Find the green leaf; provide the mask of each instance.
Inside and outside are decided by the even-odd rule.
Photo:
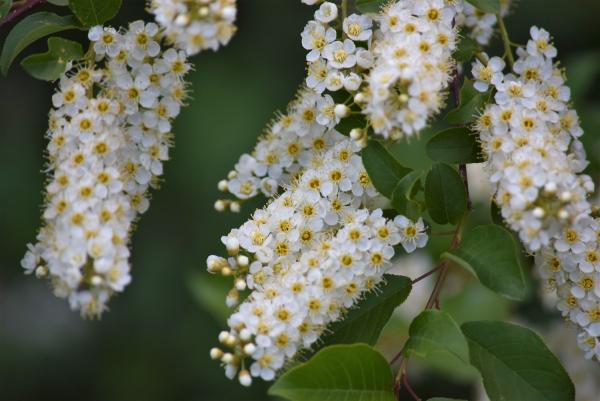
[[[486,391],[491,401],[573,401],[575,397],[575,389],[568,375],[558,360],[546,346],[538,335],[526,328],[503,322],[481,321],[462,324],[462,330],[468,341],[469,347],[470,361],[481,373]]]
[[[384,5],[390,2],[387,0],[356,0],[356,8],[363,13],[379,13],[383,5]]]
[[[511,233],[503,227],[494,224],[475,227],[464,239],[459,248],[445,252],[441,256],[454,262],[475,273],[482,284],[506,298],[518,300],[522,300],[526,297],[527,288],[522,266],[520,261],[518,248]]]
[[[280,377],[269,389],[269,395],[280,396],[292,401],[395,401],[393,390],[393,379],[390,367],[385,359],[381,354],[365,344],[337,345],[323,349],[307,362],[291,369]]]
[[[457,108],[449,112],[444,118],[447,123],[455,125],[467,124],[473,122],[488,101],[490,96],[490,92],[482,93],[476,90],[473,86],[472,81],[466,79],[462,87],[460,93],[460,106]]]
[[[121,8],[122,0],[69,0],[69,6],[73,12],[84,25],[89,27],[91,26],[100,25],[116,16],[120,8]]]
[[[38,79],[50,81],[58,79],[66,70],[70,61],[81,59],[84,53],[81,44],[76,42],[57,37],[48,38],[48,46],[49,50],[45,53],[36,54],[28,56],[21,62],[21,66],[32,76]]]
[[[368,146],[362,150],[362,159],[366,170],[375,188],[384,196],[388,198],[392,197],[393,192],[401,178],[413,170],[401,165],[380,142],[374,140],[369,142]]]
[[[481,149],[478,140],[478,136],[473,133],[470,129],[463,127],[458,128],[450,128],[439,133],[429,140],[426,146],[426,150],[427,154],[432,160],[452,164],[461,164],[478,163],[483,161],[481,154]]]
[[[401,214],[409,218],[414,220],[421,216],[423,208],[420,203],[414,200],[414,197],[421,187],[421,178],[424,172],[420,171],[413,171],[402,178],[397,185],[392,195],[391,202],[394,208]]]
[[[482,11],[489,13],[496,14],[500,13],[501,7],[500,0],[466,0],[471,4]]]
[[[459,327],[449,314],[443,311],[435,310],[427,310],[418,315],[411,324],[409,330],[409,338],[405,346],[405,353],[408,357],[415,355],[426,360],[444,358],[450,356],[458,363],[468,364],[468,345]]]
[[[71,29],[77,29],[81,27],[77,20],[72,16],[59,16],[53,13],[47,12],[38,12],[27,17],[22,20],[11,30],[6,39],[0,57],[0,70],[5,77],[12,63],[19,53],[29,45],[35,41],[45,36],[58,32]]]
[[[0,19],[7,15],[10,10],[12,6],[12,0],[0,0]]]
[[[467,209],[467,196],[463,181],[455,169],[445,164],[436,162],[427,176],[425,187],[425,199],[428,211],[432,219],[438,224],[457,223]]]
[[[69,0],[46,0],[50,3],[54,5],[61,6],[67,6],[69,2]]]
[[[458,44],[457,49],[453,54],[453,58],[460,63],[464,63],[470,61],[476,53],[478,53],[481,49],[479,44],[473,39],[466,34],[463,34],[462,38]]]
[[[335,323],[328,328],[331,334],[326,336],[322,339],[324,346],[332,344],[366,343],[370,345],[375,345],[383,328],[390,318],[395,308],[406,300],[412,288],[412,283],[409,278],[401,276],[385,275],[386,283],[378,289],[368,294],[366,298],[360,301],[347,315],[344,319]]]

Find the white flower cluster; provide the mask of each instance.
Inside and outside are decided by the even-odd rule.
[[[157,23],[164,28],[167,39],[176,47],[185,51],[190,56],[207,49],[217,50],[221,45],[227,45],[236,30],[235,22],[237,11],[236,0],[152,0],[150,10],[155,15]]]
[[[528,250],[535,253],[543,276],[551,288],[556,289],[560,300],[558,306],[565,317],[579,327],[579,344],[586,352],[588,358],[600,358],[600,250],[597,245],[600,234],[600,223],[592,216],[592,208],[586,197],[594,191],[594,185],[590,177],[581,173],[587,165],[585,152],[578,138],[583,134],[576,112],[569,107],[570,91],[565,84],[564,73],[553,64],[557,53],[547,31],[533,27],[526,48],[518,48],[518,58],[511,74],[503,75],[503,63],[493,58],[485,67],[478,61],[472,70],[481,90],[492,84],[495,90],[495,104],[489,105],[476,123],[488,159],[487,166],[496,189],[495,200],[508,224],[517,232]]]
[[[311,167],[321,162],[323,153],[345,137],[332,129],[341,118],[335,115],[336,105],[330,95],[320,95],[309,89],[301,89],[295,101],[289,105],[286,113],[277,117],[266,133],[258,142],[252,154],[243,154],[235,166],[235,170],[229,173],[228,180],[224,180],[219,183],[219,188],[232,194],[241,201],[254,197],[260,193],[268,197],[275,195],[280,187],[286,185],[303,169]],[[234,211],[239,210],[239,203],[221,199],[215,205],[217,210],[224,210],[227,206]],[[347,107],[339,104],[338,109]]]
[[[485,45],[489,44],[494,33],[494,29],[498,21],[497,16],[494,14],[481,11],[468,2],[465,1],[462,13],[457,15],[456,24],[460,27],[465,27],[469,37],[473,38],[481,45]],[[511,0],[500,0],[501,11],[500,14],[503,17],[507,16],[510,10]]]
[[[456,32],[453,26],[453,22],[461,7],[462,2],[450,2],[443,0],[405,0],[388,5],[379,17],[380,30],[374,46],[375,64],[368,77],[368,87],[364,112],[368,115],[370,123],[376,133],[388,138],[397,139],[401,137],[415,135],[426,126],[429,117],[440,110],[444,102],[443,90],[447,87],[453,65],[451,55],[456,45]]]
[[[239,372],[240,382],[245,385],[251,384],[251,376],[272,380],[278,370],[301,350],[309,348],[315,343],[328,324],[343,317],[344,311],[352,307],[366,292],[375,288],[380,283],[394,253],[393,245],[402,244],[407,253],[426,245],[427,237],[423,221],[413,222],[400,215],[392,221],[383,217],[381,209],[370,211],[363,206],[377,195],[357,153],[360,148],[352,139],[343,139],[321,154],[319,166],[304,170],[288,189],[263,209],[255,212],[252,219],[221,239],[231,255],[228,259],[211,255],[207,262],[209,271],[235,277],[235,286],[226,299],[231,308],[239,302],[239,292],[247,288],[253,291],[228,320],[230,331],[221,333],[219,340],[231,350],[212,349],[211,356],[223,362],[228,377],[233,378]],[[244,367],[246,358],[252,359],[249,373]]]
[[[130,274],[128,241],[137,215],[146,211],[149,205],[147,194],[149,186],[157,186],[171,142],[171,122],[179,113],[187,92],[183,77],[189,69],[184,53],[170,49],[163,52],[160,45],[161,35],[156,24],[137,21],[130,24],[127,31],[119,32],[109,27],[94,26],[89,32],[98,65],[84,65],[62,77],[57,91],[52,98],[54,109],[50,112],[48,153],[50,177],[46,192],[46,207],[43,215],[44,225],[39,232],[36,245],[30,245],[22,264],[28,273],[35,272],[38,277],[49,276],[57,296],[69,299],[72,309],[79,309],[84,316],[99,316],[106,308],[106,303],[113,293],[122,291],[131,279]]]

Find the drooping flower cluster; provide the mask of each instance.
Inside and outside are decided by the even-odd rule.
[[[502,61],[493,57],[486,66],[477,61],[472,71],[482,91],[490,84],[495,90],[495,104],[489,105],[478,120],[477,125],[488,160],[487,166],[496,189],[495,200],[508,224],[517,232],[528,250],[535,253],[541,272],[549,287],[556,290],[560,300],[558,306],[564,316],[579,327],[579,344],[589,358],[598,358],[600,354],[600,250],[597,245],[600,234],[600,223],[592,216],[592,208],[586,197],[594,191],[594,185],[590,177],[581,173],[587,166],[585,151],[578,138],[583,134],[576,112],[569,107],[570,91],[565,84],[564,74],[554,63],[557,52],[547,31],[533,27],[527,47],[518,49],[518,58],[510,74],[504,75]]]
[[[365,126],[356,125],[349,135],[364,147],[369,126],[384,136],[398,138],[404,133],[412,135],[424,128],[428,118],[442,107],[443,99],[442,91],[447,85],[451,63],[450,55],[455,45],[455,33],[452,22],[460,3],[448,6],[442,0],[430,2],[407,0],[390,6],[379,16],[353,14],[342,20],[338,7],[332,2],[323,2],[305,27],[301,35],[302,46],[308,51],[306,85],[284,115],[280,115],[270,126],[251,154],[244,154],[226,180],[219,182],[219,188],[234,195],[238,200],[246,200],[260,193],[270,197],[290,181],[303,168],[311,167],[315,154],[327,149],[341,136],[332,130],[343,119],[364,112],[369,118]],[[215,204],[217,210],[240,210],[239,201],[221,200]],[[346,101],[336,102],[341,93],[347,96]],[[373,48],[378,56],[375,68]],[[337,23],[340,27],[339,31],[334,28]]]
[[[207,49],[217,50],[220,46],[227,45],[236,30],[235,22],[237,11],[236,0],[152,0],[150,9],[156,18],[156,22],[164,28],[167,39],[176,47],[183,50],[190,56]]]
[[[120,32],[110,27],[95,26],[88,32],[96,55],[96,64],[85,64],[63,76],[52,99],[54,108],[50,113],[48,136],[49,180],[46,190],[46,205],[43,215],[44,224],[37,237],[37,244],[31,245],[22,263],[27,272],[50,277],[56,295],[68,299],[72,308],[81,310],[83,316],[99,316],[106,308],[106,302],[116,292],[121,292],[131,279],[130,274],[128,241],[137,215],[146,211],[149,205],[147,189],[157,186],[172,141],[171,122],[179,113],[186,96],[186,84],[183,79],[189,68],[185,54],[172,49],[163,51],[160,44],[162,37],[156,24],[137,21],[130,24],[128,30]]]
[[[447,87],[453,65],[451,55],[456,45],[456,33],[453,26],[455,17],[460,10],[461,2],[449,2],[442,0],[421,1],[417,0],[407,0],[393,3],[386,7],[378,19],[380,30],[374,46],[375,64],[368,77],[368,88],[364,110],[375,133],[388,138],[397,139],[404,136],[413,136],[425,127],[429,118],[442,108],[444,100],[443,90]]]
[[[352,139],[343,139],[315,159],[316,165],[303,171],[288,189],[264,208],[255,212],[252,219],[222,238],[230,254],[229,259],[213,256],[208,257],[209,272],[235,276],[235,288],[228,294],[228,306],[235,306],[239,298],[239,291],[247,288],[253,291],[228,320],[230,331],[220,334],[220,341],[231,349],[224,353],[219,349],[211,350],[212,357],[222,361],[230,378],[238,374],[242,384],[249,385],[252,376],[271,381],[279,369],[300,351],[312,347],[329,323],[342,318],[344,311],[352,307],[366,292],[375,288],[380,283],[394,253],[393,245],[402,244],[408,253],[426,245],[427,237],[423,221],[413,222],[400,215],[392,221],[384,218],[380,209],[370,210],[364,207],[377,195],[357,153],[360,148]],[[243,369],[247,357],[252,360],[249,372]]]
[[[481,45],[487,45],[489,44],[494,33],[494,29],[498,21],[497,17],[495,14],[483,12],[475,7],[470,3],[465,1],[462,12],[457,15],[456,24],[460,27],[465,27],[469,37],[473,38]],[[500,14],[503,17],[507,16],[510,10],[511,0],[500,0],[501,11]]]

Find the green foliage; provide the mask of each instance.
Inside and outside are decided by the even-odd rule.
[[[432,160],[452,164],[465,164],[482,162],[481,151],[477,135],[469,129],[465,127],[447,129],[437,134],[429,140],[426,146],[426,150],[428,155]]]
[[[519,256],[519,250],[511,233],[502,227],[493,224],[475,227],[465,238],[458,249],[450,250],[443,253],[442,257],[453,261],[477,275],[482,284],[501,295],[510,299],[521,300],[525,298],[527,287]]]
[[[566,71],[568,79],[568,83],[571,90],[572,96],[576,102],[583,100],[590,90],[594,88],[594,84],[600,74],[600,52],[596,51],[590,51],[582,54],[568,61],[566,67]]]
[[[356,0],[356,8],[363,13],[378,13],[383,6],[390,2],[387,0]]]
[[[468,364],[468,348],[467,343],[459,327],[449,314],[443,311],[435,310],[428,310],[423,312],[415,318],[411,324],[409,331],[409,338],[405,346],[404,352],[409,358],[412,354],[428,360],[433,359],[447,358],[450,357],[454,360],[454,364]]]
[[[408,277],[387,275],[385,277],[386,283],[378,289],[369,294],[352,309],[344,319],[340,320],[329,327],[330,335],[326,336],[322,339],[323,346],[334,344],[365,343],[371,345],[375,345],[383,328],[390,318],[395,308],[404,302],[410,293],[412,286],[411,280]]]
[[[486,391],[491,401],[572,401],[576,398],[573,384],[558,360],[545,345],[539,336],[530,330],[516,325],[502,322],[482,321],[462,324],[462,330],[468,341],[470,361],[481,373]]]
[[[386,360],[381,354],[364,344],[354,345],[337,345],[325,348],[319,352],[309,361],[291,369],[279,378],[268,391],[270,395],[283,397],[292,401],[320,401],[324,400],[333,401],[395,401],[392,372]]]
[[[379,141],[371,140],[366,148],[362,150],[362,159],[366,170],[374,186],[380,193],[388,198],[392,198],[393,193],[400,180],[406,175],[412,171],[409,168],[402,166]]]
[[[421,216],[424,206],[414,198],[420,189],[422,189],[421,180],[423,173],[424,172],[418,171],[414,171],[409,173],[401,179],[392,194],[391,203],[398,213],[404,215],[409,218],[415,220]]]
[[[69,0],[46,0],[50,3],[54,5],[61,6],[67,6],[69,2]]]
[[[475,89],[471,80],[466,79],[460,91],[460,106],[448,113],[445,117],[446,122],[453,125],[458,125],[467,124],[473,122],[477,116],[487,103],[489,100],[490,92],[482,93]]]
[[[81,22],[84,25],[88,27],[100,25],[116,16],[122,4],[122,0],[68,0],[69,7]]]
[[[456,51],[454,52],[453,57],[457,62],[461,63],[465,63],[471,60],[475,54],[481,50],[480,45],[473,39],[464,33],[458,44]]]
[[[72,41],[57,37],[48,38],[48,51],[44,53],[35,54],[27,57],[21,62],[21,66],[33,77],[41,80],[53,81],[59,78],[66,70],[70,61],[81,59],[84,53],[81,45],[77,42]]]
[[[29,45],[35,41],[43,37],[54,33],[71,29],[77,29],[81,26],[73,16],[59,16],[53,13],[47,12],[38,12],[27,17],[22,20],[11,30],[6,39],[0,57],[0,70],[5,77],[12,63],[19,53]]]
[[[500,0],[466,0],[470,3],[477,8],[485,12],[490,13],[497,14],[501,12],[501,7]]]
[[[439,224],[445,224],[449,223],[456,224],[461,218],[467,209],[467,196],[463,181],[455,169],[448,165],[441,163],[435,163],[427,176],[425,186],[425,199],[428,211],[432,219]]]
[[[0,19],[7,15],[10,10],[12,6],[12,0],[0,0]]]

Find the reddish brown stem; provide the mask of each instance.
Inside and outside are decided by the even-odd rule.
[[[28,12],[34,8],[47,2],[44,0],[26,0],[24,3],[13,8],[0,22],[0,28],[11,23],[17,19],[24,14]]]

